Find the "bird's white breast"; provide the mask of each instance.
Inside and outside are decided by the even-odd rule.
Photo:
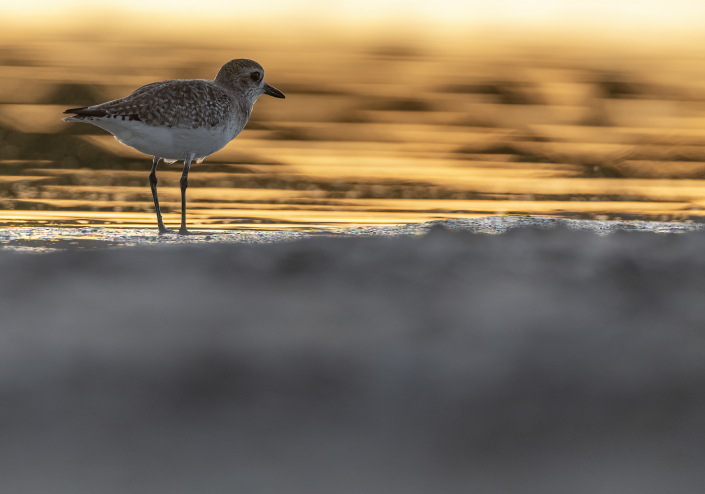
[[[237,136],[243,127],[231,124],[211,128],[207,127],[194,128],[176,127],[163,127],[147,125],[140,121],[101,117],[89,120],[91,123],[110,132],[122,143],[132,147],[145,154],[156,156],[169,160],[183,160],[193,153],[196,159],[202,159],[221,149],[229,142]]]

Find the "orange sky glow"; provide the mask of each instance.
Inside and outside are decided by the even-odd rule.
[[[629,29],[649,27],[658,27],[700,30],[705,20],[705,3],[701,0],[447,0],[422,1],[380,0],[358,0],[354,2],[335,0],[274,0],[258,2],[211,0],[129,0],[97,2],[93,0],[24,0],[20,2],[4,2],[0,4],[0,16],[12,21],[49,22],[72,16],[139,15],[157,18],[206,18],[224,20],[250,19],[301,22],[310,21],[359,23],[374,22],[419,22],[440,26],[494,24],[517,25],[586,24],[603,26],[607,29]]]

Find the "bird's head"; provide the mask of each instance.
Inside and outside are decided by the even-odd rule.
[[[277,89],[264,82],[264,71],[260,64],[254,61],[246,59],[235,59],[225,64],[218,73],[215,79],[216,82],[241,95],[243,95],[253,103],[260,95],[265,94],[279,98],[285,98],[285,95]]]

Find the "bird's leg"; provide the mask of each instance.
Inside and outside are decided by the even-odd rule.
[[[184,167],[182,175],[180,182],[181,190],[181,201],[182,205],[181,220],[181,226],[178,234],[184,235],[188,235],[189,233],[186,228],[186,190],[188,186],[188,174],[190,167],[191,162],[195,156],[195,153],[191,153],[188,157],[184,162]]]
[[[170,232],[164,225],[161,214],[160,209],[157,192],[157,186],[158,180],[156,176],[157,165],[162,158],[155,156],[153,160],[153,164],[149,178],[150,187],[152,192],[155,207],[158,223],[159,233],[162,234]]]

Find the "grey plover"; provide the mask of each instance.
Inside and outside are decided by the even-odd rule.
[[[180,183],[182,208],[180,234],[188,234],[186,227],[186,189],[188,185],[188,174],[192,160],[200,163],[206,157],[221,149],[242,131],[249,119],[254,103],[260,95],[265,94],[280,98],[286,98],[282,92],[264,82],[264,69],[256,62],[245,59],[234,59],[222,66],[214,80],[171,80],[152,83],[139,88],[127,97],[88,107],[69,109],[63,113],[74,115],[62,119],[68,122],[86,122],[104,129],[111,133],[122,143],[154,157],[149,180],[157,216],[159,233],[168,233],[161,216],[157,192],[157,165],[162,158],[168,163],[184,160],[184,167]]]

